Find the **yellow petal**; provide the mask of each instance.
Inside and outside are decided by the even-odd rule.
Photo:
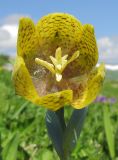
[[[30,18],[21,18],[19,24],[18,34],[17,47],[17,52],[19,56],[27,56],[27,55],[31,56],[37,53],[38,49],[38,38],[35,28],[35,26],[33,22]]]
[[[47,107],[51,110],[55,111],[67,105],[71,104],[73,96],[73,94],[72,90],[63,90],[65,91],[58,92],[51,94],[49,94],[41,98],[40,103],[40,105],[47,108]]]
[[[13,74],[12,76],[15,88],[16,94],[17,94],[24,97],[25,98],[30,101],[36,104],[38,103],[36,102],[40,99],[35,89],[30,76],[28,71],[25,65],[24,61],[22,57],[18,56],[16,59],[16,62],[14,68]]]
[[[104,80],[105,74],[105,69],[104,64],[101,64],[98,68],[94,69],[90,74],[88,78],[87,84],[83,93],[82,92],[79,98],[78,96],[78,99],[73,102],[72,105],[74,108],[79,109],[83,108],[90,104],[94,99],[95,101],[95,99],[100,91],[101,88]]]
[[[77,59],[76,59],[67,66],[64,72],[63,78],[64,77],[68,78],[71,77],[77,77],[75,76],[85,74],[91,71],[92,69],[96,64],[98,60],[98,52],[94,30],[93,26],[89,24],[85,24],[87,25],[83,25],[83,30],[81,32],[81,37],[79,42],[78,40],[77,48],[78,46],[77,50],[79,51],[79,55]]]
[[[88,71],[92,71],[91,70],[96,64],[98,60],[98,51],[97,47],[96,40],[94,33],[94,29],[92,25],[88,24],[87,24],[83,26],[83,30],[81,39],[79,43],[79,52],[80,54],[78,58],[78,61],[75,62],[79,64],[78,65],[79,65],[77,69],[79,68],[79,72],[83,74],[83,73],[87,73]],[[77,65],[76,63],[75,66],[77,66]]]
[[[57,46],[61,47],[63,55],[63,56],[67,54],[71,56],[73,51],[75,52],[77,47],[76,46],[80,39],[82,30],[82,26],[81,22],[74,17],[68,14],[64,13],[53,13],[45,16],[40,19],[36,26],[37,30],[38,34],[39,32],[39,36],[41,47],[41,49],[44,55],[50,57],[48,56],[53,56],[54,58],[55,52],[55,51],[57,48]],[[59,53],[61,52],[58,49]]]

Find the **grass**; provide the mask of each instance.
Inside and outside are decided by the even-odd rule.
[[[58,160],[57,156],[49,139],[46,128],[45,123],[45,117],[46,109],[36,106],[20,97],[15,95],[13,85],[11,81],[11,72],[2,68],[0,71],[0,159],[5,160],[54,160],[54,159]],[[118,160],[118,136],[117,138],[118,130],[118,103],[113,104],[113,105],[97,103],[92,103],[89,108],[85,122],[80,138],[76,147],[72,154],[71,159],[74,160],[111,160],[110,151],[109,153],[109,148],[105,132],[104,121],[103,108],[107,105],[109,106],[109,110],[110,122],[113,127],[113,133],[115,144],[115,154],[116,152],[115,160]],[[109,97],[113,97],[118,98],[118,80],[106,80],[101,94]],[[68,119],[70,115],[72,108],[65,108],[65,118]]]

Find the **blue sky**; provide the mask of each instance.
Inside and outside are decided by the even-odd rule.
[[[98,38],[102,36],[115,36],[118,31],[118,19],[117,21],[118,13],[118,0],[10,0],[0,0],[2,1],[0,5],[0,18],[3,18],[7,16],[15,13],[20,14],[27,15],[31,16],[34,20],[38,20],[41,16],[48,14],[46,13],[55,12],[65,12],[73,14],[75,16],[83,22],[81,23],[90,23],[94,25],[95,26],[96,34]]]
[[[113,51],[114,49],[113,48],[115,45],[115,49],[114,54],[117,55],[117,59],[118,57],[118,53],[116,50],[118,47],[117,43],[118,41],[118,19],[117,21],[118,13],[118,0],[10,0],[1,0],[0,5],[0,28],[1,26],[3,30],[4,29],[3,25],[8,24],[10,17],[16,16],[17,17],[21,15],[27,15],[31,17],[35,22],[41,17],[47,14],[47,13],[56,12],[64,12],[69,13],[73,15],[79,19],[83,24],[88,23],[94,25],[97,38],[98,42],[98,46],[100,46],[100,52],[104,51],[105,52],[109,49],[104,47],[107,46],[105,47],[110,47],[112,46]],[[114,62],[115,63],[117,63],[115,57]],[[16,25],[17,23],[17,19],[15,19],[16,21]],[[108,52],[114,52],[112,51],[108,50],[110,51]],[[109,61],[110,59],[110,55],[109,55]],[[104,56],[101,58],[104,59]],[[110,60],[109,63],[111,63]]]

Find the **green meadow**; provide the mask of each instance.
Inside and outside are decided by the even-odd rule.
[[[11,72],[5,64],[10,63],[7,56],[0,56],[0,160],[58,160],[57,155],[47,134],[45,123],[45,119],[46,109],[39,106],[36,106],[19,96],[15,95],[14,89],[11,78],[12,70]],[[117,103],[118,97],[118,72],[107,71],[107,73],[103,88],[100,94],[105,96],[109,98],[115,98],[116,102],[113,104],[107,103],[109,102],[103,103],[99,102],[99,103],[94,102],[89,106],[83,129],[82,131],[76,147],[71,156],[70,160],[118,160],[118,101]],[[65,111],[65,117],[67,121],[71,115],[72,109],[66,106]]]

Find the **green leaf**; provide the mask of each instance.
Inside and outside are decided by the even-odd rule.
[[[108,145],[111,158],[114,158],[115,156],[115,136],[114,138],[113,130],[110,117],[109,105],[107,105],[103,107],[104,122],[105,133],[106,135]]]
[[[14,114],[12,118],[13,119],[18,118],[22,111],[28,106],[29,102],[27,100]]]
[[[51,111],[47,111],[46,116],[46,124],[48,132],[48,133],[55,148],[60,158],[63,157],[63,145],[62,147],[63,143],[62,141],[63,139],[63,132],[61,124],[59,118],[56,113],[56,112]]]
[[[19,138],[18,134],[14,133],[16,134],[13,134],[13,136],[11,138],[5,146],[2,153],[3,160],[16,160],[17,158],[17,151],[19,143]]]
[[[72,152],[76,145],[78,139],[80,135],[81,130],[83,125],[87,110],[87,108],[83,108],[85,109],[78,109],[80,110],[75,109],[73,112],[71,117],[67,125],[67,128],[65,130],[63,140],[63,146],[65,157],[68,157],[65,155],[69,155]]]

